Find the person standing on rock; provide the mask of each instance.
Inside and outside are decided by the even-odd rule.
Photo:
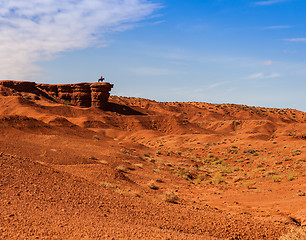
[[[102,75],[98,80],[98,82],[103,82],[105,79]]]

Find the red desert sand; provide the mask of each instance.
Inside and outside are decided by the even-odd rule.
[[[230,104],[213,104],[197,102],[159,102],[145,99],[108,96],[112,85],[108,83],[49,85],[24,82],[2,81],[0,85],[0,239],[282,239],[306,239],[305,227],[306,223],[306,113],[297,110],[254,107]]]

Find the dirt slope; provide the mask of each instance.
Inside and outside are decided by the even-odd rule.
[[[85,108],[57,103],[44,96],[35,97],[27,92],[12,94],[4,89],[7,96],[0,96],[0,239],[52,238],[75,239],[277,239],[288,231],[288,226],[294,225],[302,229],[306,223],[305,144],[306,133],[305,112],[289,109],[271,109],[229,104],[187,103],[161,103],[146,99],[111,97],[105,109]]]

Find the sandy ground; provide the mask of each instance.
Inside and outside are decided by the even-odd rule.
[[[306,113],[289,109],[268,109],[229,104],[187,103],[161,103],[144,99],[111,97],[109,107],[105,110],[94,108],[82,108],[51,102],[43,97],[37,98],[28,93],[17,96],[0,96],[0,239],[277,239],[286,237],[291,225],[302,231],[306,223],[306,122]],[[304,236],[301,232],[300,239]]]

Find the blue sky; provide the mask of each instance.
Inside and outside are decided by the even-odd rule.
[[[160,101],[198,101],[218,103],[234,103],[268,107],[293,108],[306,111],[306,17],[305,13],[306,1],[300,0],[265,0],[260,1],[234,0],[157,0],[153,1],[133,0],[73,0],[69,1],[47,0],[42,4],[40,0],[30,0],[24,3],[16,0],[5,1],[0,0],[0,78],[52,83],[95,82],[102,73],[108,81],[115,84],[112,94],[148,98]]]

